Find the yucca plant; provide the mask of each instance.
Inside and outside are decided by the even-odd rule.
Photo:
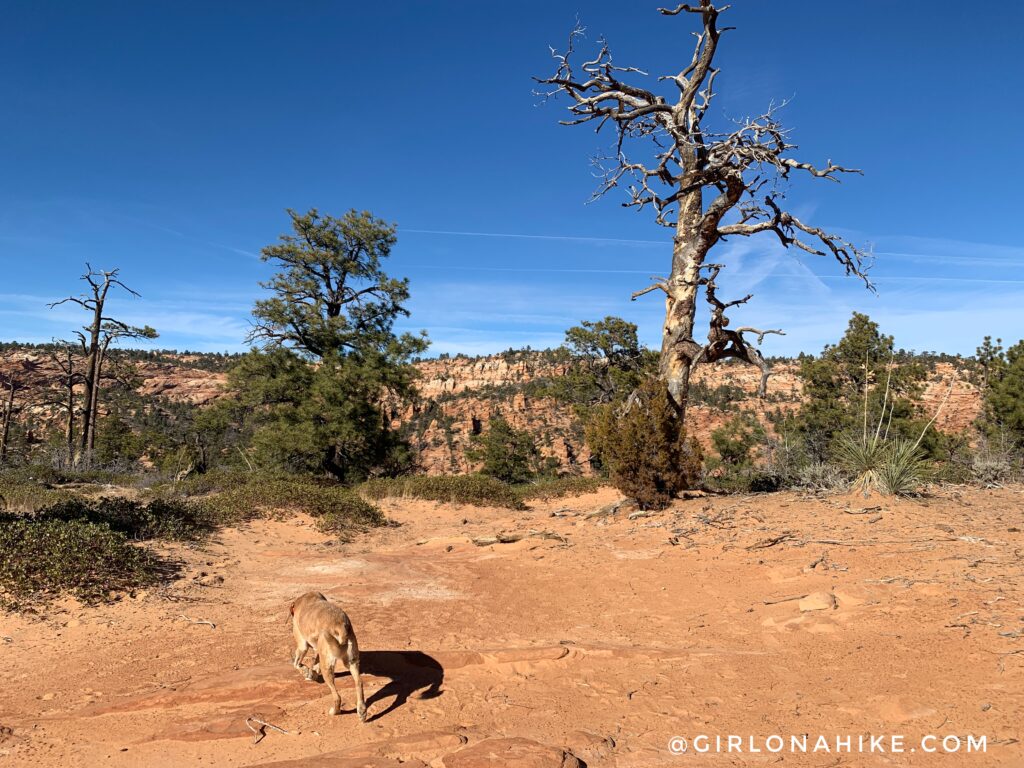
[[[918,444],[902,438],[898,438],[889,442],[885,451],[882,463],[877,471],[878,488],[885,494],[903,496],[912,494],[921,486],[928,473],[928,465],[925,459],[925,454]]]
[[[879,473],[884,463],[888,445],[887,441],[874,437],[870,438],[846,434],[841,437],[836,448],[836,460],[845,471],[853,475],[852,489],[866,494],[879,487]]]
[[[919,447],[927,431],[934,423],[945,404],[945,400],[915,441],[899,437],[889,437],[889,429],[893,415],[893,407],[889,399],[892,366],[894,362],[890,360],[881,412],[872,432],[868,419],[868,385],[865,380],[864,405],[864,424],[862,436],[845,435],[840,438],[836,450],[836,457],[841,467],[854,476],[851,488],[867,495],[874,490],[890,495],[909,495],[920,487],[927,475],[928,469],[924,451]]]

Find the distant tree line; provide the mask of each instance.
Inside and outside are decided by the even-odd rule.
[[[314,210],[301,214],[290,210],[291,231],[263,250],[263,259],[276,268],[253,308],[252,350],[244,354],[195,354],[188,366],[228,372],[228,395],[205,407],[139,394],[139,363],[181,364],[181,352],[118,348],[119,344],[157,337],[153,328],[129,326],[110,311],[114,291],[137,298],[115,270],[86,269],[84,292],[56,302],[78,305],[87,318],[71,339],[40,345],[3,344],[0,350],[31,349],[34,355],[5,366],[0,374],[0,465],[45,462],[64,469],[116,468],[128,471],[152,470],[179,477],[220,467],[307,474],[346,483],[419,471],[415,442],[431,420],[453,429],[441,411],[429,408],[405,425],[393,427],[396,413],[416,396],[414,360],[423,358],[427,338],[394,330],[396,319],[407,315],[408,281],[390,277],[382,268],[396,241],[396,227],[365,212],[350,211],[336,219]],[[550,438],[514,427],[502,410],[504,401],[519,393],[560,402],[575,416],[575,434],[588,442],[592,466],[645,506],[663,505],[683,489],[700,485],[749,490],[858,481],[882,483],[898,469],[911,479],[899,488],[914,487],[936,467],[942,477],[1006,479],[1019,470],[1024,438],[1024,341],[1008,347],[987,336],[972,358],[903,350],[866,315],[854,313],[844,336],[818,353],[796,357],[803,397],[759,396],[726,381],[713,387],[699,379],[689,387],[690,406],[733,414],[711,437],[712,454],[704,456],[662,390],[650,383],[659,377],[659,354],[640,345],[635,324],[613,316],[567,328],[564,345],[550,350],[507,350],[501,357],[535,366],[540,375],[473,393],[494,403],[484,429],[473,435],[465,457],[482,472],[509,483],[532,482],[564,471],[541,444]],[[953,363],[980,388],[984,404],[974,438],[937,432],[920,398],[937,363]],[[49,374],[40,373],[40,352]]]

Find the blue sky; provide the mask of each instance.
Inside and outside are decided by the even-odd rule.
[[[252,302],[269,270],[256,254],[287,228],[286,207],[338,213],[355,206],[399,224],[399,242],[387,269],[412,280],[410,329],[428,329],[436,352],[484,353],[512,347],[558,345],[567,326],[613,313],[638,322],[644,342],[657,345],[663,307],[654,294],[630,303],[629,294],[669,268],[669,237],[647,214],[621,208],[615,196],[587,205],[594,183],[588,159],[612,140],[583,127],[561,128],[562,104],[538,105],[530,77],[550,72],[548,45],[561,46],[578,14],[592,39],[605,34],[618,61],[661,74],[677,70],[688,55],[692,17],[661,18],[656,2],[528,0],[502,6],[465,0],[366,4],[349,2],[37,2],[8,4],[0,47],[0,338],[42,342],[67,333],[81,319],[71,306],[49,311],[45,302],[77,290],[83,263],[118,268],[143,299],[117,298],[120,316],[159,329],[158,347],[241,350]],[[1019,230],[1024,61],[1018,46],[1024,6],[1006,2],[978,11],[962,1],[878,5],[811,0],[736,0],[722,21],[740,27],[723,38],[715,118],[723,121],[762,111],[771,100],[792,99],[784,114],[803,159],[864,168],[864,177],[794,185],[788,198],[793,212],[875,249],[877,297],[842,275],[834,263],[781,250],[769,237],[727,243],[720,295],[756,297],[733,315],[734,323],[786,328],[788,336],[766,338],[768,355],[815,351],[839,337],[852,310],[867,312],[904,347],[970,353],[986,333],[1014,341],[1024,336],[1024,241]]]

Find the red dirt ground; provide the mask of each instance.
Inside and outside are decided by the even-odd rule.
[[[16,766],[334,766],[470,768],[487,765],[560,766],[1024,766],[1024,608],[1021,579],[1024,543],[1021,488],[989,490],[946,490],[917,501],[786,495],[690,498],[667,511],[630,519],[628,510],[588,517],[618,499],[612,491],[536,505],[524,513],[396,500],[384,506],[401,527],[378,530],[341,545],[325,540],[305,518],[259,522],[223,533],[205,549],[167,549],[187,562],[186,577],[168,588],[91,609],[66,600],[39,617],[1,615],[0,764]],[[358,630],[371,715],[365,726],[351,712],[329,718],[327,686],[304,681],[291,666],[287,605],[308,589],[319,589],[345,606]],[[843,736],[903,734],[904,753],[692,753],[694,735],[782,736]],[[986,753],[928,754],[919,745],[925,734],[986,736]],[[289,732],[268,731],[258,745],[244,723],[252,714]],[[472,541],[501,532],[527,536],[518,542],[478,546]],[[674,756],[667,747],[673,735],[689,738],[689,754]],[[348,674],[338,678],[345,707],[354,706]]]

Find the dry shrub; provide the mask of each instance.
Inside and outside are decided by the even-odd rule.
[[[523,509],[525,505],[513,487],[495,478],[477,474],[467,475],[417,476],[371,479],[358,486],[357,491],[368,499],[381,499],[391,497],[407,497],[448,503]]]
[[[546,501],[570,496],[574,497],[595,492],[608,483],[601,478],[576,476],[564,476],[516,486],[515,490],[518,496],[524,501],[539,500]]]
[[[605,405],[597,409],[587,429],[587,441],[608,471],[612,484],[644,509],[659,509],[668,506],[680,491],[697,486],[701,472],[702,458],[699,446],[694,439],[687,439],[684,428],[671,402],[666,388],[662,382],[652,379],[643,383],[624,406]]]
[[[18,480],[0,477],[0,511],[29,513],[56,503],[72,500],[78,497],[72,492],[62,489],[50,488],[43,484],[30,480]]]
[[[301,511],[315,518],[317,527],[321,530],[344,537],[370,527],[386,525],[388,521],[380,510],[360,497],[350,488],[333,483],[321,483],[308,479],[295,477],[266,480],[257,479],[203,499],[203,504],[221,524],[229,525],[258,517],[279,515],[286,512]]]

